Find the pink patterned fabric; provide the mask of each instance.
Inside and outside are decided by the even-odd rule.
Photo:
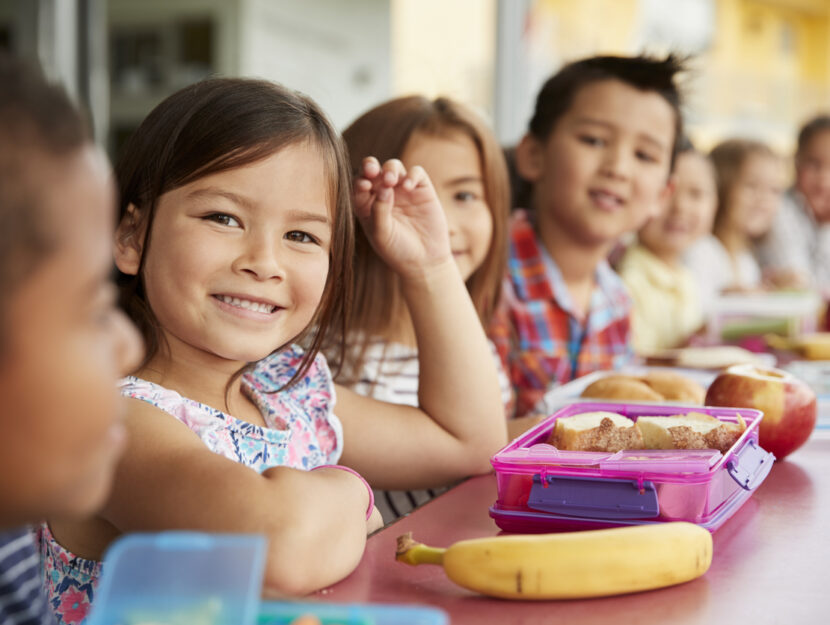
[[[210,450],[260,472],[275,465],[310,470],[321,465],[337,463],[342,451],[342,425],[332,411],[336,399],[331,374],[324,357],[318,354],[307,373],[292,388],[275,392],[292,377],[299,366],[303,353],[299,347],[292,347],[264,359],[242,378],[242,390],[258,407],[268,427],[261,427],[235,418],[223,412],[182,396],[177,392],[132,376],[121,381],[121,392],[124,396],[146,401],[179,420],[199,436]],[[101,571],[101,563],[76,556],[56,542],[45,523],[37,532],[45,583],[50,603],[60,625],[78,625],[87,616]]]

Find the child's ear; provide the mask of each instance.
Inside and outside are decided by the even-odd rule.
[[[141,211],[132,204],[130,204],[115,231],[115,249],[114,253],[116,267],[123,273],[129,275],[137,275],[140,267],[146,232],[146,220],[142,218]]]
[[[544,172],[544,145],[532,134],[529,133],[524,135],[515,150],[515,161],[516,171],[521,178],[531,183],[535,182],[541,177]]]

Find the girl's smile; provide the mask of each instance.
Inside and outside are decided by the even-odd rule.
[[[238,314],[246,318],[257,320],[270,320],[272,315],[281,308],[275,303],[255,298],[244,296],[221,294],[213,295],[222,310],[228,310],[234,314]]]
[[[216,357],[236,363],[258,361],[298,337],[310,323],[320,302],[328,274],[331,221],[327,186],[325,164],[316,147],[305,143],[289,145],[268,157],[244,167],[212,174],[161,195],[146,246],[142,276],[148,300],[163,332],[173,358],[177,352],[188,352],[200,361]],[[128,249],[116,259],[123,272],[138,272],[138,251]]]

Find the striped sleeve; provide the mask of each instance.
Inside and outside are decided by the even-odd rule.
[[[45,600],[42,582],[39,571],[39,557],[35,549],[33,537],[26,528],[0,532],[0,622],[4,625],[55,625],[55,620]]]

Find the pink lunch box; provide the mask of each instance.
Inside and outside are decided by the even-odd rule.
[[[561,409],[507,445],[491,459],[497,476],[498,498],[489,513],[499,527],[507,532],[526,533],[585,529],[681,520],[691,522],[714,531],[740,508],[769,473],[775,457],[758,446],[758,427],[764,413],[753,409],[601,402],[597,403],[574,403]],[[736,423],[740,414],[748,427],[725,455],[717,450],[630,450],[613,453],[574,451],[561,451],[546,443],[557,419],[592,411],[615,412],[636,421],[639,416],[667,416],[697,412],[705,413],[726,422]]]

